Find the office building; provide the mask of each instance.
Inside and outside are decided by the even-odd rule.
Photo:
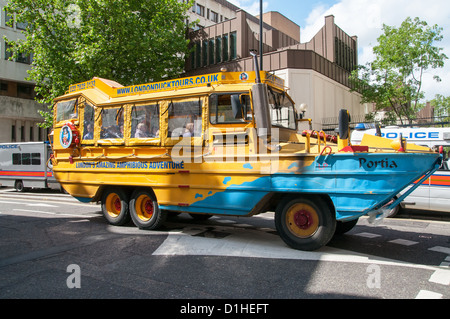
[[[304,104],[308,106],[305,116],[313,118],[313,128],[320,130],[329,122],[337,123],[336,117],[340,109],[346,108],[354,118],[363,118],[366,105],[360,104],[361,96],[356,92],[350,92],[351,84],[348,78],[351,72],[357,65],[357,37],[348,35],[334,23],[334,16],[326,16],[324,25],[311,40],[305,43],[300,43],[300,27],[276,11],[263,14],[263,70],[271,72],[284,79],[290,94],[297,106]],[[225,21],[191,32],[190,37],[193,50],[186,63],[186,76],[217,72],[224,67],[229,71],[254,71],[254,65],[249,50],[259,50],[259,19],[242,10],[237,10],[235,18]],[[280,29],[274,27],[268,22],[278,25]]]
[[[4,10],[7,1],[0,0],[0,142],[42,141],[46,139],[47,134],[47,130],[38,127],[37,124],[42,122],[42,118],[38,111],[41,110],[47,110],[45,106],[36,102],[33,82],[26,80],[28,76],[27,72],[30,68],[32,56],[25,53],[19,54],[17,58],[12,61],[9,60],[11,54],[8,50],[9,46],[4,37],[13,41],[23,38],[22,31],[27,26],[20,23],[16,23]],[[7,25],[11,20],[12,26]]]

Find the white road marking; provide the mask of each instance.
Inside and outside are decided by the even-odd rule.
[[[444,296],[442,294],[426,290],[420,290],[418,294],[415,299],[440,299]]]
[[[13,211],[31,213],[35,213],[39,214],[59,216],[76,217],[86,218],[90,217],[94,217],[96,216],[90,215],[85,215],[69,214],[53,212],[41,211],[37,210],[19,209],[13,209]]]
[[[446,247],[438,246],[434,246],[436,247],[429,248],[428,250],[439,252],[440,252],[450,255],[450,248]]]
[[[18,202],[4,201],[0,201],[0,204],[20,204]]]
[[[415,241],[413,241],[403,239],[397,239],[393,240],[387,242],[403,245],[405,246],[409,246],[414,245],[419,243]]]
[[[35,204],[26,204],[26,206],[41,207],[57,207],[59,206],[47,204],[41,203],[37,203]]]
[[[355,234],[354,235],[367,238],[374,238],[379,237],[382,235],[372,233],[364,232]]]
[[[432,282],[444,285],[450,285],[450,270],[444,269],[438,269],[432,274],[429,280],[431,282]]]
[[[220,256],[284,259],[324,261],[387,265],[429,270],[436,271],[440,268],[433,266],[416,264],[364,254],[326,246],[318,250],[312,252],[295,250],[289,247],[276,235],[251,229],[242,229],[238,228],[221,230],[229,233],[229,235],[223,238],[207,238],[203,236],[195,236],[198,232],[198,227],[186,227],[182,232],[178,231],[169,231],[166,239],[153,253],[153,255],[178,256],[193,255]]]

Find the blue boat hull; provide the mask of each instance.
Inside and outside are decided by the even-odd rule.
[[[338,153],[325,156],[317,156],[311,165],[305,166],[300,157],[296,165],[290,165],[288,169],[260,177],[254,180],[237,185],[231,184],[223,191],[217,191],[212,195],[205,198],[201,197],[198,201],[186,207],[161,205],[162,209],[174,210],[187,212],[244,216],[255,214],[254,208],[268,195],[278,193],[290,193],[299,195],[318,194],[328,195],[333,204],[337,221],[347,221],[355,219],[387,203],[402,190],[429,172],[437,169],[440,155],[436,153]],[[224,178],[224,185],[228,179]]]

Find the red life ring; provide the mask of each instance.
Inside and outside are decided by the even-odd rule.
[[[72,122],[66,122],[62,127],[60,133],[60,143],[63,148],[76,147],[79,145],[80,141],[80,135],[78,131],[78,130]]]

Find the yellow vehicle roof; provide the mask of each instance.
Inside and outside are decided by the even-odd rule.
[[[76,84],[70,86],[68,92],[64,95],[55,99],[56,101],[78,95],[81,93],[98,106],[116,104],[142,100],[167,98],[169,96],[191,96],[213,91],[242,90],[247,90],[255,83],[256,75],[253,71],[251,72],[223,72],[194,76],[158,82],[128,86],[125,87],[118,83],[110,80],[96,77],[88,81]],[[262,82],[283,90],[284,88],[284,80],[274,75],[261,70],[260,75]]]

